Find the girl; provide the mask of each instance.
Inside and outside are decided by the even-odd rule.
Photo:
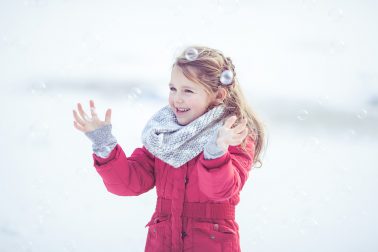
[[[239,201],[239,195],[253,165],[258,162],[264,139],[264,131],[261,122],[248,106],[237,80],[234,66],[230,58],[225,56],[219,51],[211,48],[196,46],[185,49],[173,64],[170,83],[169,104],[159,110],[147,123],[142,132],[143,146],[135,149],[128,158],[111,132],[111,110],[107,109],[104,121],[100,120],[96,112],[94,101],[90,101],[91,118],[84,111],[82,105],[78,102],[78,112],[74,111],[74,127],[90,138],[92,142],[94,165],[109,192],[122,196],[135,196],[146,192],[156,186],[157,195],[156,208],[150,220],[147,224],[148,230],[145,251],[163,252],[194,251],[240,251],[239,227],[235,219],[235,207]]]

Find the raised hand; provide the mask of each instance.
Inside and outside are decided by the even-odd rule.
[[[85,113],[81,104],[79,102],[77,105],[79,113],[76,112],[76,110],[73,110],[73,115],[75,120],[74,123],[74,127],[80,131],[83,132],[89,132],[108,124],[111,124],[111,109],[107,109],[105,116],[105,121],[101,121],[98,117],[93,100],[90,100],[90,105],[91,117],[90,117]]]
[[[216,143],[217,143],[218,147],[226,151],[230,145],[232,146],[236,146],[242,143],[245,138],[248,134],[247,119],[244,119],[239,122],[236,126],[232,128],[232,126],[238,118],[235,116],[230,116],[225,122],[223,126],[219,129]]]

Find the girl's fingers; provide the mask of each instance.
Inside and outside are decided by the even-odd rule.
[[[108,109],[106,112],[105,116],[105,120],[106,124],[110,124],[111,122],[111,109]]]
[[[244,140],[244,135],[248,134],[248,128],[246,127],[239,133],[234,135],[234,138],[238,139],[243,138]]]
[[[97,117],[97,113],[94,105],[94,101],[92,100],[90,100],[90,108],[92,117]]]
[[[234,146],[237,145],[241,144],[245,138],[248,134],[248,128],[246,128],[239,134],[234,134],[232,138],[230,140],[231,143],[230,144]]]
[[[74,127],[79,130],[83,132],[85,132],[85,129],[75,121],[74,122]]]
[[[237,134],[239,134],[245,130],[247,124],[247,120],[245,119],[243,119],[237,126],[233,128],[234,132]]]
[[[79,103],[76,105],[78,106],[78,110],[83,119],[87,121],[91,121],[91,117],[90,119],[89,117],[84,111],[81,104]]]
[[[249,130],[248,132],[248,128],[245,129],[240,133],[239,138],[240,143],[244,142],[242,141],[247,137]]]
[[[85,125],[85,121],[81,118],[75,110],[73,110],[73,115],[75,119],[79,124],[84,125]]]
[[[225,127],[227,128],[231,128],[233,124],[234,124],[237,119],[237,118],[236,116],[232,116],[227,119],[226,120],[224,124]]]

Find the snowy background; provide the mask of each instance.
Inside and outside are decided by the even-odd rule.
[[[0,145],[1,161],[0,192],[0,252],[19,251],[58,252],[143,251],[147,232],[145,227],[155,208],[155,189],[138,197],[121,197],[108,193],[93,166],[90,140],[73,127],[72,111],[78,101],[89,109],[89,99],[93,99],[102,118],[107,108],[112,108],[113,132],[127,155],[141,145],[140,134],[147,119],[161,106],[167,103],[171,64],[175,55],[186,45],[199,44],[217,48],[233,59],[240,82],[251,105],[265,122],[269,139],[262,168],[253,170],[241,194],[241,201],[237,208],[237,218],[240,228],[242,250],[258,252],[378,251],[377,231],[378,151],[378,30],[378,1],[298,0],[286,1],[274,0],[144,1],[34,0],[10,1],[0,0]]]

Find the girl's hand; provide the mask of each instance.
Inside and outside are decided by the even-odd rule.
[[[91,119],[86,113],[85,113],[80,103],[77,104],[78,108],[79,114],[74,109],[73,111],[73,115],[75,119],[74,123],[74,127],[80,131],[83,132],[89,132],[108,124],[111,124],[111,109],[107,109],[105,116],[105,121],[101,121],[98,117],[95,109],[94,102],[95,101],[90,100]]]
[[[247,119],[243,119],[239,124],[232,128],[232,126],[238,118],[235,116],[230,116],[225,122],[223,126],[219,129],[218,134],[217,140],[216,142],[218,146],[219,147],[225,151],[227,151],[227,150],[230,145],[232,146],[236,146],[242,143],[242,142],[248,134]]]

